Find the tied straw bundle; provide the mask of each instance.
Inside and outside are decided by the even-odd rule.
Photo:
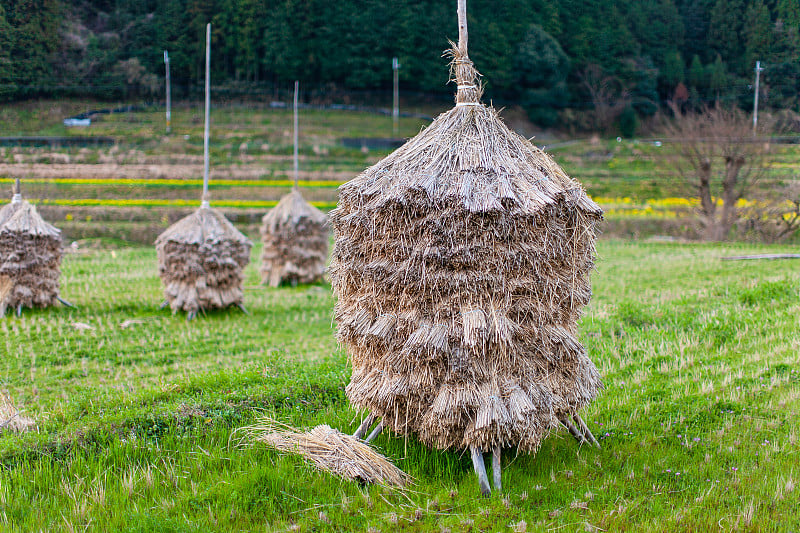
[[[212,309],[222,309],[235,305],[244,311],[242,284],[243,270],[249,262],[251,242],[228,221],[222,213],[211,208],[208,201],[210,114],[210,54],[211,24],[206,25],[206,64],[204,142],[204,169],[201,205],[198,210],[167,228],[156,240],[159,274],[165,288],[165,301],[162,307],[169,305],[173,312],[187,311],[187,321],[195,318],[199,312]]]
[[[298,144],[298,104],[299,82],[295,81],[294,94],[294,155],[293,159],[294,175],[294,185],[292,191],[281,199],[278,204],[263,217],[261,231],[263,245],[262,254],[262,282],[273,287],[286,283],[292,284],[317,282],[323,279],[329,248],[329,229],[326,215],[303,199],[298,185],[299,171]]]
[[[360,439],[343,433],[326,425],[319,425],[304,433],[268,418],[264,418],[255,425],[239,429],[245,433],[241,443],[250,442],[258,442],[263,443],[281,452],[296,453],[310,461],[318,468],[339,477],[396,488],[406,488],[412,481],[411,477],[395,466],[371,446]]]
[[[338,341],[346,347],[353,370],[346,392],[353,407],[369,411],[383,426],[400,435],[413,434],[432,448],[469,450],[484,494],[490,491],[482,454],[492,451],[495,488],[500,488],[500,453],[503,446],[534,453],[550,431],[565,425],[580,442],[596,442],[578,413],[602,388],[598,371],[577,339],[577,322],[591,295],[590,274],[595,262],[595,234],[603,211],[548,155],[506,127],[493,108],[481,104],[482,84],[467,51],[466,1],[459,0],[459,41],[449,52],[452,80],[458,85],[454,108],[436,118],[430,126],[390,155],[339,188],[339,205],[330,215],[336,239],[329,273],[337,301],[335,311]]]
[[[9,309],[15,309],[18,316],[24,307],[48,307],[60,301],[66,305],[71,305],[59,297],[60,266],[62,255],[62,240],[60,231],[41,217],[34,206],[22,198],[20,182],[17,178],[12,202],[0,209],[0,317]]]

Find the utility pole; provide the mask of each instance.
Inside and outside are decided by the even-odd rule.
[[[760,72],[764,70],[760,65],[760,61],[756,61],[755,74],[756,75],[755,82],[754,108],[753,121],[753,135],[755,136],[756,134],[758,118],[758,111],[759,89]]]
[[[393,73],[393,107],[392,111],[393,129],[393,136],[397,138],[399,127],[399,71],[400,65],[397,57],[393,57],[392,63]]]
[[[166,132],[168,135],[171,131],[171,101],[170,78],[170,66],[168,52],[167,50],[164,50],[164,59],[166,74]]]

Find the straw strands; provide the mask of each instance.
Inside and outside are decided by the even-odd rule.
[[[319,281],[323,278],[329,249],[329,229],[326,215],[304,200],[299,190],[295,188],[280,200],[277,206],[268,212],[262,219],[261,235],[263,244],[261,276],[263,283],[275,287],[283,283],[311,283]]]
[[[30,418],[21,415],[9,396],[3,392],[0,392],[0,434],[7,430],[14,432],[19,432],[26,431],[35,426],[35,422]]]
[[[505,126],[493,108],[480,104],[480,83],[465,50],[453,49],[451,69],[459,88],[456,107],[436,118],[430,126],[393,153],[339,189],[339,207],[330,214],[336,238],[329,276],[338,299],[335,310],[339,341],[346,346],[354,370],[346,392],[352,404],[383,418],[383,425],[400,434],[416,433],[424,443],[439,448],[476,448],[485,451],[512,445],[523,451],[536,451],[546,433],[591,401],[601,387],[599,374],[577,338],[577,321],[591,296],[589,276],[594,264],[596,227],[603,211],[550,157]]]
[[[62,240],[60,230],[43,220],[34,206],[23,200],[18,188],[13,201],[0,210],[0,317],[9,308],[16,309],[19,315],[23,307],[45,307],[55,304],[59,298],[59,284]]]
[[[262,442],[279,451],[299,454],[313,463],[320,469],[340,477],[366,483],[373,483],[391,487],[402,488],[408,486],[413,479],[395,466],[382,455],[376,452],[371,446],[360,439],[340,432],[326,425],[319,425],[304,433],[266,417],[253,426],[242,428],[245,434],[242,442]]]
[[[242,306],[242,271],[249,261],[251,241],[235,228],[219,211],[206,207],[201,208],[173,224],[158,237],[156,244],[160,275],[165,288],[165,297],[173,312],[187,311],[192,318],[198,311],[229,307],[233,305]]]

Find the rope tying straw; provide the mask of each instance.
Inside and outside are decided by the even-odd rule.
[[[15,184],[14,193],[12,197],[11,203],[14,204],[21,203],[22,199],[20,179],[16,177]]]
[[[475,68],[468,56],[468,36],[466,10],[466,0],[458,0],[459,41],[457,45],[451,42],[452,48],[445,53],[452,58],[450,65],[451,73],[451,81],[455,81],[457,85],[456,102],[456,107],[467,105],[479,105],[482,92],[482,88],[478,78],[480,74]]]

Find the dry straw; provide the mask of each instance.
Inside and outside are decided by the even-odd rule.
[[[200,209],[169,227],[157,238],[156,245],[160,276],[165,287],[165,305],[169,305],[174,312],[186,311],[188,320],[192,319],[201,311],[226,308],[235,304],[244,311],[242,285],[243,269],[248,263],[252,242],[240,232],[218,211],[210,208],[208,200],[209,165],[210,87],[210,58],[211,24],[206,25],[206,60],[203,192]]]
[[[60,266],[62,254],[62,240],[60,230],[43,220],[33,205],[22,199],[18,179],[15,192],[11,203],[0,209],[0,317],[9,309],[15,309],[19,315],[23,307],[47,307],[59,301],[59,288]]]
[[[337,301],[335,312],[339,341],[346,347],[354,371],[346,391],[352,404],[382,418],[382,425],[401,435],[415,433],[422,442],[437,448],[471,448],[477,472],[485,474],[481,452],[493,450],[499,462],[499,449],[511,446],[534,453],[550,430],[578,420],[577,412],[594,398],[601,387],[600,375],[577,338],[577,322],[592,293],[589,278],[595,259],[595,234],[603,211],[549,156],[507,127],[493,108],[480,104],[481,88],[477,72],[467,55],[465,15],[463,36],[450,53],[452,78],[458,85],[455,108],[437,117],[430,126],[389,156],[339,188],[339,205],[330,215],[336,236],[330,274]],[[592,440],[581,419],[577,438]],[[499,486],[499,463],[495,482]]]
[[[312,283],[322,280],[328,255],[329,241],[329,232],[327,218],[323,213],[306,202],[300,193],[298,186],[299,165],[298,150],[298,104],[299,82],[295,80],[293,113],[294,131],[294,148],[293,155],[294,187],[292,191],[281,199],[277,206],[264,216],[261,231],[263,245],[261,274],[263,283],[276,287],[284,283]]]
[[[0,391],[0,434],[5,431],[20,432],[27,431],[31,429],[35,426],[35,422],[30,418],[21,415],[19,411],[10,398],[6,393]]]
[[[224,308],[234,305],[241,307],[243,299],[242,284],[242,271],[248,263],[252,243],[227,220],[223,214],[204,205],[195,212],[172,225],[157,238],[156,245],[160,275],[165,288],[166,301],[174,312],[186,311],[191,320],[199,311]]]
[[[242,428],[244,435],[242,442],[261,442],[281,452],[296,453],[311,461],[318,468],[337,476],[366,483],[371,483],[398,488],[407,487],[412,481],[410,477],[377,452],[368,444],[357,438],[340,432],[326,425],[317,426],[306,432],[302,432],[266,417],[253,426]]]
[[[263,283],[275,287],[281,284],[313,283],[323,279],[329,248],[329,231],[326,215],[304,200],[299,190],[295,187],[291,192],[282,198],[278,204],[262,218],[261,235],[263,244],[261,272]]]

